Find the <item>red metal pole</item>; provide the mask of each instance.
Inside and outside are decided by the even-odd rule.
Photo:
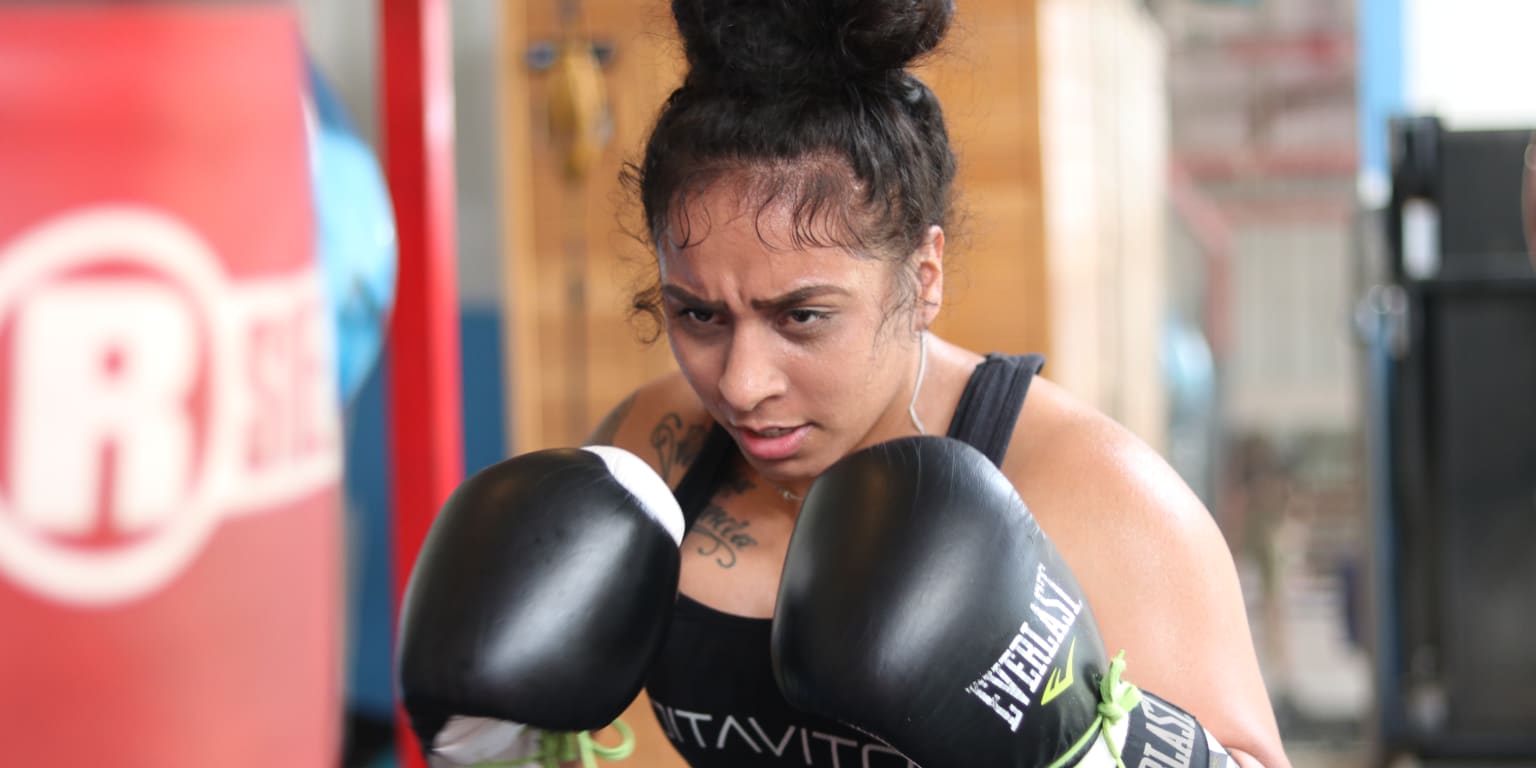
[[[456,261],[450,8],[448,0],[381,0],[385,164],[397,220],[400,261],[398,289],[389,342],[389,409],[394,489],[394,600],[396,617],[412,565],[438,508],[463,477],[458,291]],[[397,711],[397,741],[402,767],[418,768],[424,765],[402,709]]]

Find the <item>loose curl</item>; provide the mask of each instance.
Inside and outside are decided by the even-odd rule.
[[[690,218],[689,201],[725,179],[739,185],[745,202],[757,208],[758,221],[771,206],[792,212],[792,247],[831,246],[903,266],[934,224],[946,228],[952,215],[956,162],[936,95],[906,68],[936,48],[949,27],[954,11],[952,0],[673,0],[672,9],[690,67],[684,82],[665,102],[638,164],[626,164],[620,179],[642,208],[647,245],[654,249],[667,237],[680,249],[703,238]],[[631,317],[652,321],[651,341],[663,326],[659,280],[654,278],[633,296]],[[918,287],[914,270],[900,287],[899,305],[915,306]]]

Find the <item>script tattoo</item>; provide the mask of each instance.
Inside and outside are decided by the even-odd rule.
[[[690,425],[684,432],[682,419],[676,412],[665,414],[653,430],[650,439],[651,444],[657,451],[660,473],[665,478],[671,479],[673,468],[684,468],[693,463],[702,448],[705,438],[705,431],[701,425]]]
[[[720,507],[712,503],[707,505],[701,516],[692,528],[693,532],[709,540],[697,546],[697,554],[705,556],[714,556],[717,564],[723,568],[732,568],[737,562],[739,550],[757,545],[756,539],[744,531],[750,526],[750,522],[739,520],[733,517]]]
[[[635,394],[631,394],[604,417],[587,439],[586,444],[591,445],[612,445],[621,424],[627,417],[635,401]]]

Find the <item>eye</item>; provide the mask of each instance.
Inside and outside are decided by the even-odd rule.
[[[800,308],[791,310],[785,313],[785,320],[786,324],[797,326],[808,326],[830,318],[830,313],[824,311]]]
[[[677,316],[683,320],[691,323],[705,325],[712,323],[716,317],[716,313],[710,310],[684,307],[680,309],[676,312]]]

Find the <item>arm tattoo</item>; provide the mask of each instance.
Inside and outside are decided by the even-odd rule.
[[[621,424],[627,417],[633,406],[636,396],[632,393],[605,416],[586,440],[587,445],[612,445]]]
[[[697,547],[696,551],[699,555],[715,557],[715,562],[722,568],[732,568],[737,562],[739,550],[757,545],[756,539],[744,531],[750,526],[750,522],[739,520],[731,516],[720,507],[711,502],[705,509],[699,519],[692,528],[692,532],[708,539]]]
[[[705,439],[705,429],[698,424],[690,425],[684,432],[682,418],[675,412],[665,414],[652,432],[650,440],[652,446],[657,450],[660,472],[663,478],[671,479],[673,468],[684,468],[692,464],[701,450]]]

